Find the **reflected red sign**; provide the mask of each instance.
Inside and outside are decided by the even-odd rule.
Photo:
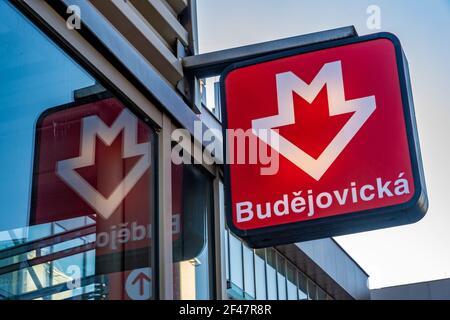
[[[233,232],[253,246],[264,246],[338,235],[417,221],[425,214],[427,203],[406,61],[398,39],[386,33],[331,42],[243,62],[229,67],[221,77],[226,142],[225,147],[229,155],[225,168],[228,223]],[[238,130],[249,133],[246,142],[259,141],[259,148],[266,147],[272,152],[272,168],[266,163],[239,163],[230,156],[239,153]],[[248,160],[252,150],[246,146]]]
[[[81,101],[47,110],[38,120],[36,134],[34,179],[31,218],[31,224],[39,224],[82,216],[90,216],[95,218],[97,227],[96,238],[97,255],[141,248],[149,246],[152,235],[152,218],[155,204],[154,199],[154,170],[152,162],[152,141],[154,133],[150,126],[139,118],[115,98],[106,98],[93,101]]]

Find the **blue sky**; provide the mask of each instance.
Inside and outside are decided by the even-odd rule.
[[[423,1],[409,1],[405,0],[391,1],[343,0],[339,1],[321,0],[309,1],[301,0],[198,0],[199,44],[201,53],[212,51],[350,25],[354,25],[360,35],[383,31],[392,32],[400,38],[409,62],[417,120],[430,203],[430,208],[425,218],[415,224],[335,238],[370,275],[370,287],[375,288],[450,277],[450,218],[447,200],[450,193],[450,154],[448,140],[450,136],[450,110],[447,95],[450,73],[450,64],[448,60],[450,49],[450,1],[443,0]],[[370,30],[366,23],[369,16],[366,12],[369,5],[377,5],[381,11],[381,30]]]

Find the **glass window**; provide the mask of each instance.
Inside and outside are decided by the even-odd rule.
[[[229,241],[230,263],[230,273],[231,285],[237,289],[242,293],[244,289],[243,274],[243,262],[242,245],[241,241],[231,234],[229,236]]]
[[[298,299],[301,300],[307,300],[308,298],[307,279],[305,275],[303,273],[299,272],[297,273],[298,277]]]
[[[200,84],[200,92],[202,104],[220,121],[221,119],[220,92],[220,87],[219,82],[220,78],[219,76],[209,77],[210,78],[201,79]]]
[[[298,298],[298,291],[296,283],[297,283],[297,279],[296,275],[297,273],[295,268],[291,263],[287,262],[287,290],[287,299],[290,300],[297,300]]]
[[[0,1],[0,149],[2,170],[0,176],[0,298],[17,299],[151,299],[156,297],[154,274],[156,252],[154,248],[155,183],[155,150],[156,133],[148,124],[148,119],[135,107],[126,105],[100,84],[7,1]]]
[[[35,130],[35,124],[39,116],[47,109],[74,101],[74,92],[79,89],[89,87],[95,84],[95,80],[85,72],[7,2],[0,1],[0,38],[1,42],[0,53],[0,81],[1,85],[0,96],[0,146],[2,156],[1,161],[2,167],[9,169],[1,171],[0,188],[0,201],[2,208],[1,212],[14,212],[8,218],[4,217],[0,220],[0,230],[29,226],[29,204],[33,157],[33,149]]]
[[[308,298],[311,300],[317,300],[317,286],[314,282],[309,279],[308,280]]]
[[[225,264],[226,280],[228,281],[230,280],[229,265],[229,251],[228,247],[229,239],[229,233],[225,227],[222,231],[224,239],[223,240],[225,256]],[[224,220],[225,222],[225,218],[224,197],[224,186],[222,181],[219,181],[219,191],[220,213],[223,218],[224,216]]]
[[[267,299],[270,300],[276,300],[278,299],[277,288],[277,282],[276,259],[276,253],[273,249],[269,248],[271,249],[266,249],[266,255],[267,263],[266,267],[267,285]]]
[[[265,249],[256,249],[255,252],[255,273],[256,295],[256,299],[261,300],[267,299],[266,298],[266,286],[265,263]]]
[[[287,299],[286,278],[286,263],[285,258],[278,254],[277,255],[277,275],[278,295],[278,299],[281,300],[285,300]]]
[[[327,295],[325,291],[319,287],[317,289],[317,299],[320,300],[327,300]]]
[[[229,242],[229,232],[226,230],[225,229],[224,236],[224,242],[225,260],[226,278],[227,281],[231,280],[230,279],[230,273],[229,268],[230,270],[229,263],[230,265],[229,254],[228,244]]]
[[[244,282],[245,296],[246,298],[255,299],[255,284],[254,257],[253,259],[254,254],[253,251],[246,246],[244,244],[243,248],[244,268]]]
[[[208,226],[213,224],[210,220],[212,216],[212,180],[204,170],[194,165],[172,165],[172,215],[173,229],[174,293],[174,299],[208,299],[212,297],[212,284],[211,253],[212,247],[209,240],[210,230]]]

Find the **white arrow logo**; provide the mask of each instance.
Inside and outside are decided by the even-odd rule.
[[[58,161],[56,167],[56,174],[95,210],[107,220],[150,166],[150,142],[137,144],[138,119],[128,110],[124,109],[114,122],[110,128],[97,116],[89,116],[82,119],[80,156],[74,158]],[[107,145],[111,145],[123,129],[123,139],[122,158],[127,158],[135,156],[142,156],[122,181],[113,191],[107,199],[95,189],[82,177],[74,169],[90,166],[95,164],[95,143],[97,135]]]
[[[257,119],[252,121],[252,132],[275,150],[316,180],[320,180],[323,175],[375,110],[376,106],[375,95],[351,100],[345,100],[341,61],[336,61],[324,64],[320,71],[309,85],[292,72],[285,72],[276,75],[278,111],[277,115]],[[273,128],[290,125],[295,123],[293,92],[297,93],[309,103],[311,104],[325,84],[327,86],[329,114],[331,116],[355,112],[317,159],[315,159],[298,147],[278,134]],[[263,134],[266,130],[270,130],[270,135]]]

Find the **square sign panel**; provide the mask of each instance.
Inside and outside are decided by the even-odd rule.
[[[415,222],[424,216],[428,205],[421,162],[406,58],[397,38],[391,34],[381,33],[373,35],[328,42],[239,63],[226,68],[221,78],[226,159],[225,172],[227,219],[230,229],[254,248],[346,234]]]

